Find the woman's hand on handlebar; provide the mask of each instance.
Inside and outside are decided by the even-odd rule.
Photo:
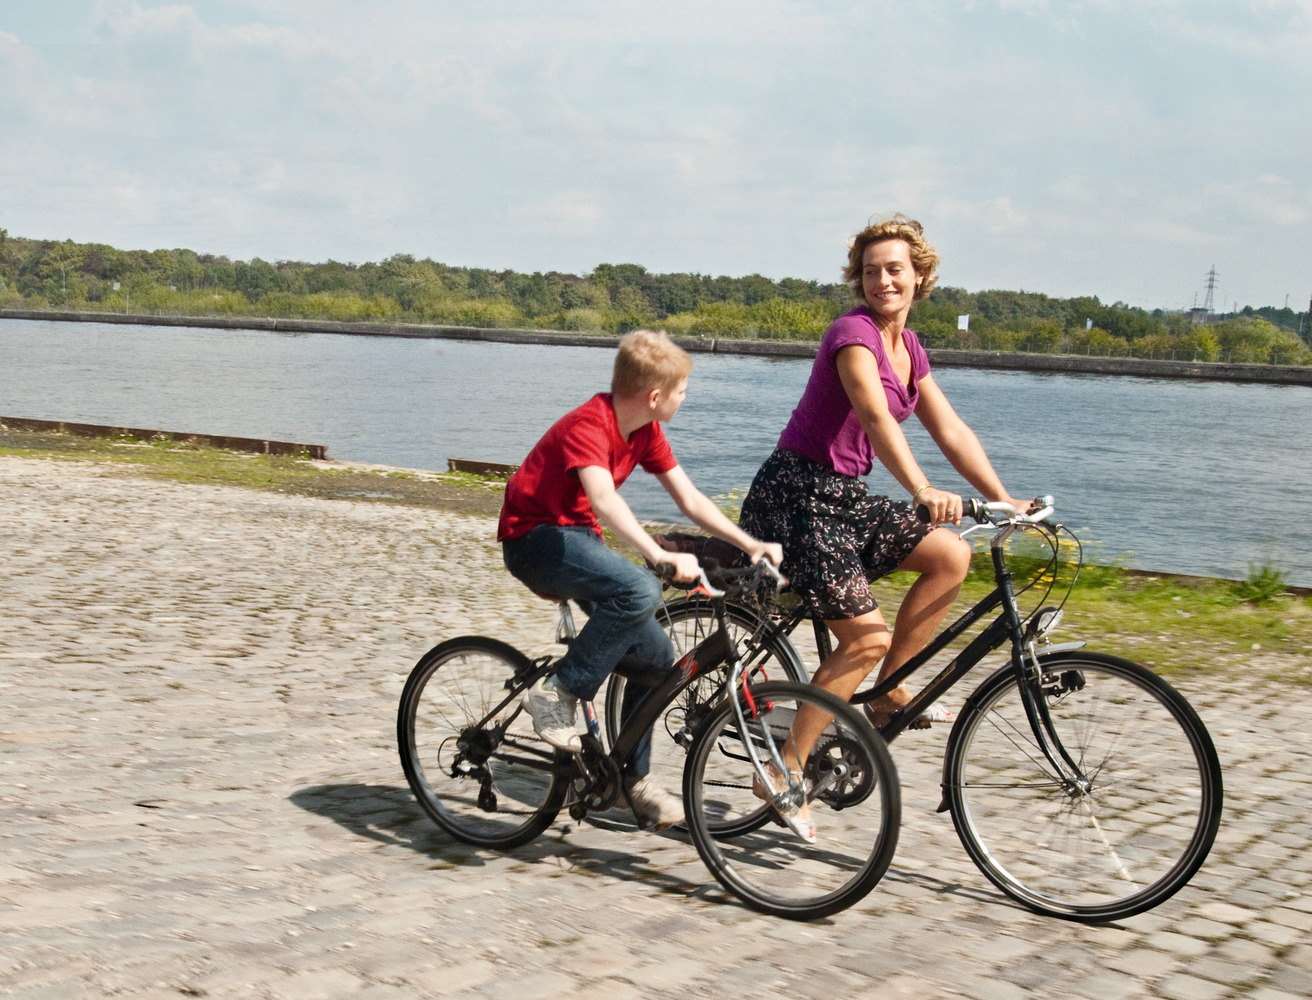
[[[1009,496],[1004,496],[998,500],[1011,504],[1016,510],[1018,514],[1023,515],[1041,509],[1043,505],[1040,498],[1019,499]]]
[[[755,545],[747,549],[750,563],[754,564],[763,560],[767,561],[778,568],[782,563],[783,553],[782,546],[778,543],[757,541]]]
[[[928,510],[930,517],[929,523],[936,525],[946,523],[959,524],[963,511],[963,501],[960,495],[932,487],[919,491],[917,498],[918,503]]]

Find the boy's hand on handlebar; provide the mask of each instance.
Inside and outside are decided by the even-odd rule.
[[[675,582],[684,584],[693,583],[699,580],[701,576],[701,566],[696,556],[691,553],[671,552],[665,552],[663,560],[673,568],[672,578]]]

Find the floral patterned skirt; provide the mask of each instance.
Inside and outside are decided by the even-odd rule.
[[[868,583],[896,569],[933,528],[917,519],[912,504],[869,493],[865,480],[844,475],[797,453],[777,448],[758,471],[741,509],[740,524],[745,531],[762,540],[780,543],[785,551],[782,569],[794,591],[824,620],[850,619],[878,608]]]

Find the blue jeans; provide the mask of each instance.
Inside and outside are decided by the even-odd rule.
[[[650,690],[673,668],[673,646],[654,615],[661,602],[661,587],[654,575],[606,547],[597,534],[587,527],[539,525],[522,537],[503,543],[503,558],[509,572],[535,592],[575,600],[590,617],[569,649],[559,661],[556,676],[560,685],[581,699],[593,701],[606,678],[617,669],[628,679],[620,718],[625,724]],[[646,733],[623,768],[625,774],[639,778],[650,771],[650,732]]]

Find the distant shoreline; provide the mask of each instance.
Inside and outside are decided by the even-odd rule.
[[[613,348],[618,341],[617,335],[557,331],[329,321],[285,318],[168,316],[64,311],[0,310],[0,318],[53,322],[97,323],[294,333],[321,333],[361,336],[467,340],[489,342]],[[1063,374],[1082,374],[1312,386],[1312,367],[979,351],[930,348],[930,361],[937,366]],[[818,346],[813,342],[674,337],[689,352],[742,355],[773,358],[814,358]]]

